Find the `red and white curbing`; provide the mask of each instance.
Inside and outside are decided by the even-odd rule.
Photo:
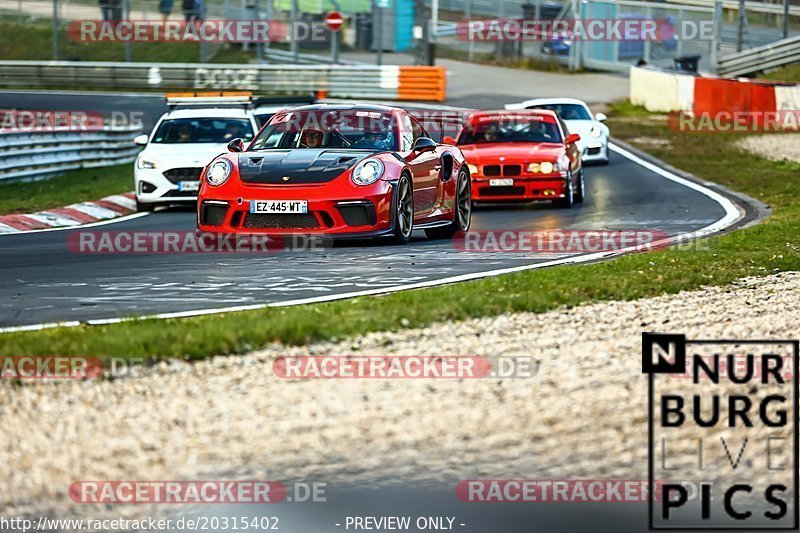
[[[72,204],[62,208],[28,214],[0,215],[0,234],[15,233],[61,227],[79,226],[129,215],[137,211],[134,192],[129,192],[105,197],[95,201]]]

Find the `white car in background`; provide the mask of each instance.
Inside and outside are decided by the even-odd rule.
[[[603,123],[607,118],[605,114],[599,113],[593,115],[586,103],[578,99],[566,98],[539,98],[513,104],[509,104],[504,107],[509,110],[532,109],[544,109],[556,112],[566,125],[570,133],[577,133],[580,137],[578,143],[581,153],[583,162],[596,162],[605,164],[609,163],[609,128]]]
[[[246,142],[252,140],[258,130],[257,123],[249,107],[249,99],[176,98],[168,100],[168,104],[175,108],[160,118],[150,135],[142,135],[133,140],[144,148],[137,157],[134,167],[135,191],[137,211],[152,211],[156,206],[196,202],[200,175],[204,167],[217,156],[227,151],[228,142],[240,137]],[[189,107],[178,108],[182,104]]]

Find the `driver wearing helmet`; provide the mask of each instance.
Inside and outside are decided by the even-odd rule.
[[[318,130],[312,129],[308,129],[303,132],[301,137],[300,144],[305,146],[308,148],[317,148],[321,147],[323,140],[323,132]]]
[[[379,131],[367,131],[359,140],[354,143],[353,147],[356,148],[374,149],[381,150],[388,150],[391,148],[389,139],[389,135],[385,132]]]

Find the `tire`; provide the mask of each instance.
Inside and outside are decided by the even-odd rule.
[[[579,179],[578,191],[574,194],[574,203],[583,203],[585,199],[585,187],[584,172],[582,168]]]
[[[558,208],[567,209],[572,207],[574,203],[574,191],[572,185],[571,175],[568,181],[567,193],[565,198],[560,198],[553,201],[553,205]]]
[[[155,207],[155,204],[149,203],[141,203],[137,198],[136,203],[136,211],[139,212],[150,212],[154,211]]]
[[[404,174],[399,178],[396,188],[396,196],[394,208],[393,241],[399,244],[405,244],[410,241],[413,230],[414,204],[413,201],[413,188],[410,179]]]
[[[459,232],[467,232],[471,223],[472,206],[471,191],[471,179],[467,172],[462,170],[459,174],[456,190],[456,197],[455,201],[456,207],[454,214],[453,221],[447,226],[429,229],[425,231],[427,237],[433,239],[447,239],[451,238]]]

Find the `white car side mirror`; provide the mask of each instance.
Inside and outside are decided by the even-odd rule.
[[[133,139],[133,143],[140,146],[144,146],[147,145],[148,141],[148,135],[143,134],[138,136]]]
[[[600,122],[605,122],[603,121],[607,120],[607,116],[603,113],[596,113],[595,118],[596,120]]]

